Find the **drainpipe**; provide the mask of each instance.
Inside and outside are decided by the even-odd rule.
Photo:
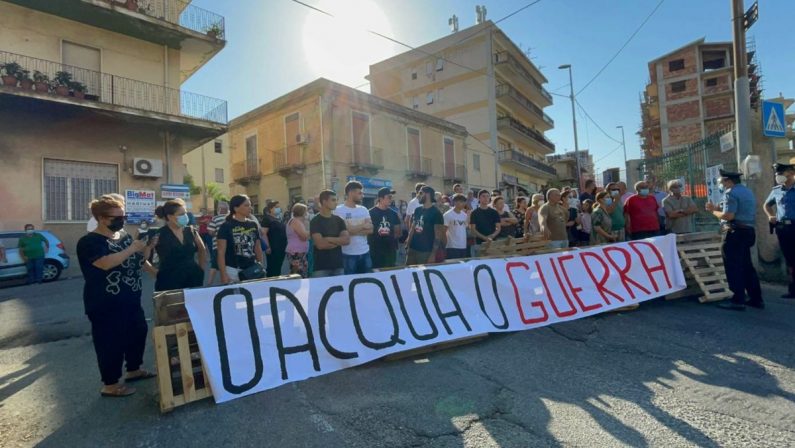
[[[320,130],[320,136],[321,158],[322,181],[323,189],[328,188],[328,184],[326,182],[325,155],[324,141],[323,122],[323,98],[321,94],[318,99]]]

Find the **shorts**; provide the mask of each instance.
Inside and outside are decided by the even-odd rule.
[[[226,266],[226,273],[230,280],[230,281],[235,283],[240,282],[239,274],[240,270],[240,269],[228,266]]]
[[[469,251],[466,249],[446,248],[446,259],[448,260],[468,258],[469,256]]]
[[[409,249],[407,255],[407,259],[406,264],[407,266],[416,265],[420,265],[427,264],[432,252],[423,252],[417,251],[413,249]]]

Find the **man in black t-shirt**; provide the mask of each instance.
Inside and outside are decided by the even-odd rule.
[[[480,256],[481,245],[487,241],[491,241],[499,234],[501,229],[500,224],[501,219],[498,212],[489,206],[491,200],[491,196],[487,190],[481,190],[478,195],[479,207],[471,212],[470,219],[470,228],[476,237],[477,245],[473,247],[473,257]]]
[[[434,206],[435,198],[435,190],[429,186],[423,186],[419,193],[418,199],[420,206],[414,211],[407,241],[408,252],[406,265],[416,265],[436,262],[435,255],[436,251],[445,247],[446,241],[446,233],[444,225],[443,216],[438,208]]]
[[[398,240],[401,234],[400,225],[400,219],[396,212],[389,207],[392,202],[392,196],[396,192],[385,186],[378,191],[378,198],[376,206],[369,210],[371,220],[374,230],[369,236],[370,253],[372,260],[373,268],[395,267],[396,263]]]
[[[350,243],[350,237],[343,219],[333,214],[337,206],[337,200],[336,193],[331,190],[325,190],[320,193],[319,199],[320,205],[320,212],[310,221],[310,232],[313,243],[313,251],[314,269],[311,277],[326,277],[344,274],[343,260],[341,247]]]

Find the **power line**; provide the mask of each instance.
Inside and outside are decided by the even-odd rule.
[[[576,98],[575,101],[577,105],[582,111],[585,115],[603,134],[604,135],[611,140],[617,143],[622,144],[622,142],[616,139],[611,136],[593,119],[579,102]]]
[[[505,20],[506,20],[516,14],[538,3],[543,0],[535,0],[522,7],[515,11],[500,19],[495,22],[495,24],[497,24]]]
[[[623,144],[619,144],[617,147],[605,154],[601,157],[595,161],[594,160],[594,165],[599,162],[603,160],[613,153],[619,149],[623,148]]]
[[[607,62],[576,94],[579,95],[592,83],[599,77],[602,73],[620,54],[656,12],[666,0],[660,0],[658,4],[655,7],[646,17],[638,27],[629,37],[619,49]]]

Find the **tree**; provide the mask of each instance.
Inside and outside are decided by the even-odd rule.
[[[221,192],[218,184],[213,182],[209,182],[206,186],[206,193],[214,200],[216,204],[221,201],[227,201],[229,200],[228,196]]]
[[[193,178],[191,174],[186,174],[183,178],[183,183],[189,186],[190,194],[193,195],[197,195],[201,194],[202,190],[201,186],[196,186]]]

